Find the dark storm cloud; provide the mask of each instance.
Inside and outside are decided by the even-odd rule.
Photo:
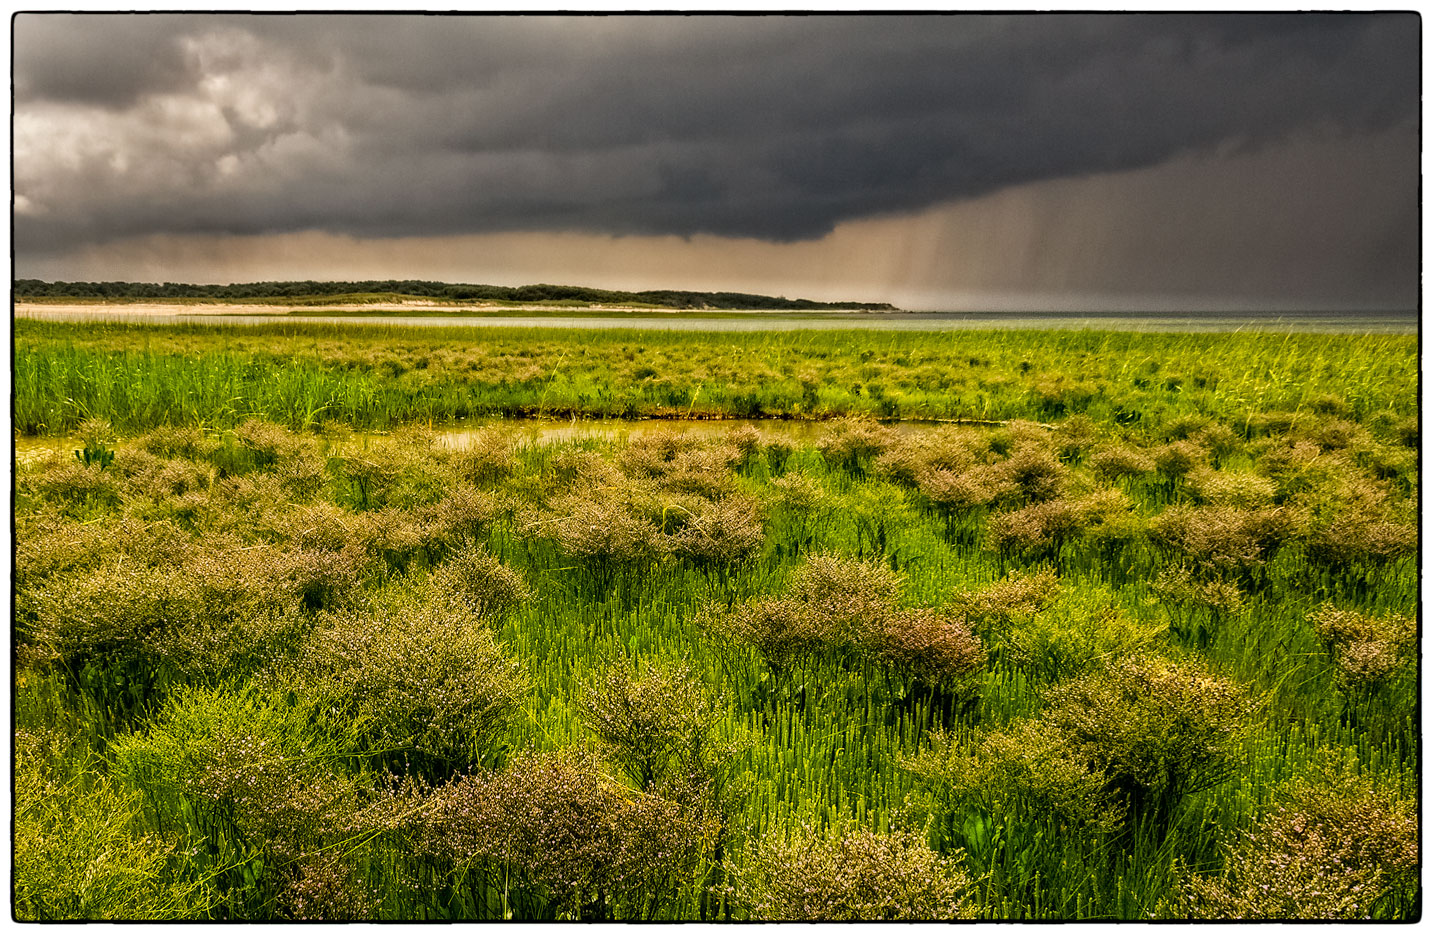
[[[1190,151],[1251,149],[1299,133],[1359,134],[1416,119],[1420,21],[1413,15],[785,17],[82,16],[25,14],[15,25],[17,247],[37,251],[144,233],[265,233],[314,228],[365,236],[559,229],[620,233],[710,233],[787,240],[820,236],[841,220],[921,207],[1027,182],[1154,165]]]
[[[16,101],[38,99],[67,100],[112,108],[130,106],[143,94],[183,89],[199,77],[187,66],[174,31],[159,18],[139,15],[106,18],[100,21],[88,15],[19,15],[14,22]]]

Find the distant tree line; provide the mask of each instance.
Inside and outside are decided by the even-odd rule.
[[[202,285],[178,283],[101,282],[49,282],[33,279],[15,279],[12,294],[17,298],[52,297],[151,299],[201,299],[218,300],[284,298],[289,299],[376,293],[438,299],[516,302],[571,301],[611,304],[640,303],[680,309],[736,309],[809,310],[844,308],[866,310],[895,310],[891,304],[870,302],[824,302],[732,292],[702,292],[671,290],[632,292],[563,285],[540,284],[511,287],[476,284],[453,284],[424,280],[302,281],[238,283],[226,285]]]

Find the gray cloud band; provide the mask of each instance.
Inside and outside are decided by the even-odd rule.
[[[23,14],[14,21],[16,249],[42,252],[148,233],[261,233],[316,229],[368,237],[551,229],[640,234],[717,234],[785,241],[819,236],[843,220],[917,208],[1027,182],[1153,165],[1189,151],[1256,147],[1298,133],[1363,134],[1417,119],[1420,21],[1413,15],[782,17],[433,17]]]

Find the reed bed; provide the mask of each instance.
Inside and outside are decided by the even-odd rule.
[[[71,432],[76,452],[21,463],[15,485],[15,914],[22,919],[410,920],[1415,919],[1418,915],[1417,437],[1414,387],[1358,370],[1375,358],[1406,366],[1396,342],[1132,335],[879,335],[858,351],[824,335],[734,336],[719,349],[812,370],[818,388],[850,366],[946,367],[958,352],[1008,369],[982,413],[1013,423],[898,433],[867,417],[846,418],[806,445],[748,427],[709,437],[673,430],[620,441],[523,444],[499,426],[456,449],[423,427],[345,437],[310,430],[328,419],[262,411],[247,383],[285,367],[407,394],[411,376],[365,376],[352,362],[382,343],[319,330],[97,329],[92,335],[23,323],[16,338],[34,431]],[[1109,380],[1081,410],[1051,414],[1017,365]],[[522,337],[487,332],[455,351],[412,331],[393,333],[394,356],[427,346],[438,371]],[[684,337],[583,334],[602,361],[677,351]],[[1133,381],[1196,371],[1220,378],[1158,408]],[[576,345],[547,335],[532,344],[540,369]],[[227,406],[223,415],[178,407],[179,386]],[[143,389],[137,374],[162,372],[174,383]]]
[[[102,418],[129,433],[171,423],[226,428],[256,416],[299,430],[332,423],[367,429],[491,416],[826,418],[847,413],[881,417],[1055,421],[1082,414],[1096,423],[1154,431],[1182,416],[1205,415],[1245,434],[1260,430],[1250,416],[1304,417],[1330,408],[1354,417],[1402,420],[1415,414],[1416,338],[1399,336],[1287,334],[1167,334],[1082,331],[851,332],[675,333],[648,331],[582,331],[272,324],[260,326],[76,324],[22,320],[15,323],[15,426],[25,434],[66,434],[87,417]]]

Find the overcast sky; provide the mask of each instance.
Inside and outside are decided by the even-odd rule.
[[[1415,307],[1418,292],[1420,19],[1413,15],[1113,15],[505,17],[22,14],[14,19],[14,227],[17,276],[226,282],[278,278],[427,278],[488,283],[567,282],[626,288],[733,288],[811,297],[890,300],[907,307]]]

